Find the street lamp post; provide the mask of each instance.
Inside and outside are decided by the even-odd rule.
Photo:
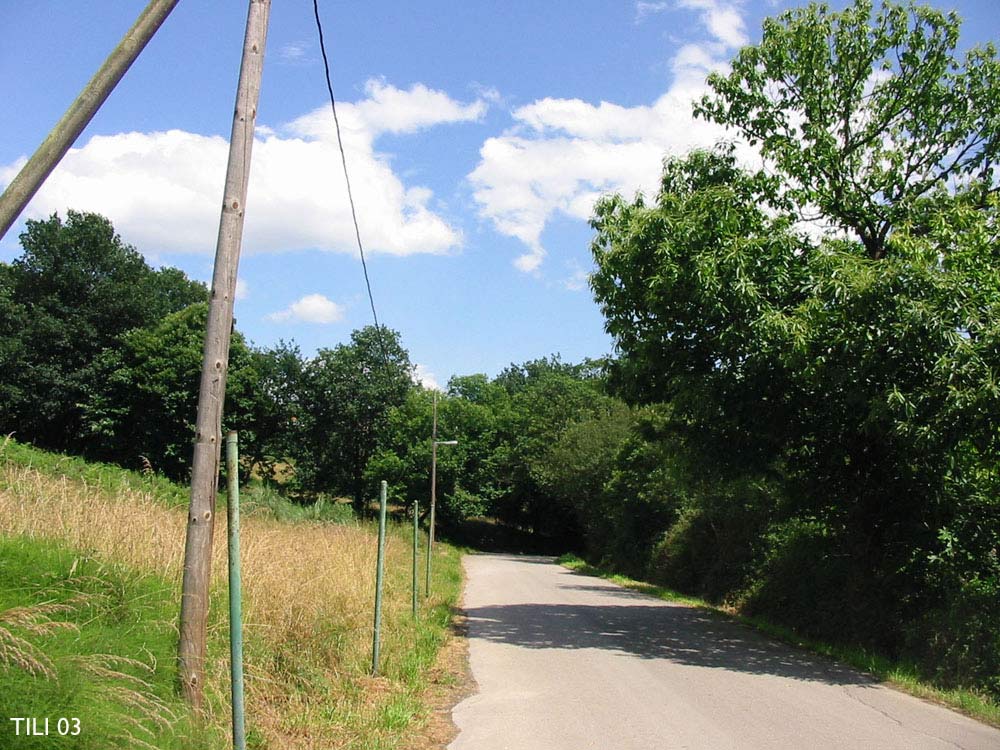
[[[432,461],[431,484],[431,496],[426,567],[425,598],[429,597],[431,585],[432,556],[435,533],[436,487],[436,458],[438,445],[457,445],[457,440],[437,441],[437,392],[434,396],[434,402],[432,436]]]

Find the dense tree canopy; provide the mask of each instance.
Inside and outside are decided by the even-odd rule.
[[[289,476],[289,459],[297,454],[297,447],[305,429],[303,398],[303,385],[305,363],[296,344],[281,341],[273,347],[251,349],[250,364],[254,383],[247,396],[245,421],[240,434],[240,453],[242,461],[265,482],[273,483],[280,477]]]
[[[731,127],[755,146],[780,178],[781,189],[805,219],[813,207],[827,223],[844,229],[860,240],[869,258],[879,259],[891,250],[890,233],[903,228],[928,230],[931,217],[925,212],[946,194],[971,193],[978,201],[997,188],[994,168],[1000,155],[1000,64],[993,45],[971,49],[962,59],[957,53],[960,18],[925,6],[885,2],[877,12],[871,0],[859,0],[841,12],[830,12],[825,4],[811,4],[765,21],[761,44],[740,49],[728,75],[712,74],[708,81],[714,92],[703,99],[698,111],[703,117]]]
[[[956,58],[957,19],[929,9],[886,3],[878,13],[863,0],[837,14],[815,4],[766,22],[762,44],[741,50],[728,76],[715,75],[699,110],[760,148],[766,170],[754,173],[738,163],[731,145],[668,160],[656,200],[605,198],[596,207],[593,288],[621,356],[613,368],[613,383],[629,401],[671,403],[668,433],[687,452],[690,473],[716,482],[693,487],[690,511],[666,538],[665,560],[694,560],[692,547],[706,530],[743,529],[716,552],[762,583],[742,594],[752,605],[828,635],[852,636],[890,648],[917,644],[937,627],[940,649],[956,670],[996,664],[998,622],[987,615],[985,592],[1000,593],[1000,506],[996,500],[1000,285],[996,157],[1000,69],[992,46]],[[940,614],[948,612],[950,635],[941,637]],[[803,569],[816,578],[807,591],[800,583]],[[729,593],[748,584],[729,574]],[[860,618],[844,601],[879,616]]]
[[[352,333],[350,343],[319,351],[304,367],[302,404],[305,423],[298,467],[300,477],[307,486],[316,490],[340,489],[349,493],[359,509],[365,507],[364,474],[366,465],[377,449],[381,433],[386,429],[390,408],[403,404],[412,385],[413,366],[397,332],[381,327],[369,326]]]
[[[90,433],[88,449],[91,454],[135,468],[145,459],[152,469],[175,479],[186,480],[191,461],[208,305],[202,302],[167,316],[153,327],[132,330],[120,336],[115,345],[103,351],[94,366],[104,385],[84,406],[85,424]],[[224,430],[238,428],[250,423],[248,407],[259,379],[252,366],[251,353],[240,333],[235,332],[230,347]]]
[[[51,447],[80,449],[83,445],[82,406],[99,388],[93,369],[94,359],[124,332],[149,325],[170,313],[207,299],[207,289],[175,269],[152,270],[139,253],[117,235],[109,221],[101,216],[70,211],[65,221],[54,215],[46,221],[29,221],[20,239],[25,253],[8,266],[0,266],[0,326],[4,342],[0,350],[0,429]]]

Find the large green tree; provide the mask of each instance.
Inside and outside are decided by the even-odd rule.
[[[359,511],[365,508],[365,467],[387,435],[389,411],[402,404],[413,385],[413,367],[396,331],[381,327],[367,326],[352,333],[350,343],[319,350],[316,357],[306,363],[303,380],[303,440],[297,447],[296,474],[307,489],[348,494]]]
[[[493,381],[509,393],[509,405],[498,421],[497,430],[505,450],[496,455],[495,466],[499,487],[493,504],[495,513],[501,520],[550,539],[556,546],[573,547],[579,544],[580,530],[573,508],[564,497],[554,495],[544,489],[544,458],[553,444],[570,424],[601,412],[605,408],[600,364],[588,361],[578,364],[563,363],[558,355],[509,366]]]
[[[741,50],[727,75],[714,75],[699,113],[729,127],[760,150],[766,169],[755,173],[740,166],[730,146],[668,160],[656,200],[607,198],[596,206],[593,288],[620,353],[612,379],[631,401],[671,403],[672,432],[688,449],[700,475],[782,489],[769,503],[754,503],[771,521],[756,570],[767,582],[750,598],[779,617],[796,617],[832,637],[859,636],[884,647],[920,646],[933,636],[939,662],[972,675],[997,668],[999,622],[985,603],[1000,590],[1000,509],[996,500],[1000,285],[996,162],[1000,100],[1000,67],[992,45],[957,55],[958,20],[930,8],[858,1],[841,13],[814,4],[766,22],[761,44]],[[805,580],[815,582],[810,591],[793,587]]]
[[[155,326],[128,331],[99,355],[93,366],[105,385],[83,405],[84,422],[89,432],[88,450],[92,455],[138,469],[146,459],[152,469],[174,479],[185,480],[190,470],[208,304],[203,302],[168,315]],[[253,408],[260,390],[259,376],[253,366],[253,355],[239,332],[234,332],[230,348],[223,430],[254,428]]]
[[[928,197],[973,195],[980,206],[997,188],[995,169],[1000,152],[1000,63],[992,43],[958,55],[959,16],[912,3],[884,2],[877,11],[872,0],[858,0],[841,12],[831,12],[825,3],[813,3],[764,22],[761,44],[743,48],[732,62],[730,74],[711,74],[708,82],[714,93],[707,95],[696,110],[701,116],[734,129],[759,151],[781,182],[781,189],[803,219],[811,213],[859,239],[868,257],[878,259],[892,251],[891,232],[905,228],[926,232],[935,212],[928,213]]]
[[[305,363],[297,346],[292,343],[281,341],[272,347],[250,349],[250,359],[254,384],[246,404],[247,421],[240,436],[240,455],[248,469],[266,482],[285,480],[289,475],[287,462],[296,455],[298,442],[303,439],[303,384]]]
[[[110,222],[99,215],[69,211],[64,222],[57,214],[44,221],[30,221],[20,238],[24,253],[11,264],[0,266],[0,430],[49,447],[80,450],[86,439],[82,423],[82,406],[103,387],[93,368],[94,360],[124,332],[152,324],[167,314],[208,298],[206,288],[175,269],[151,270],[139,253],[116,234]]]
[[[489,514],[495,510],[495,503],[509,487],[500,469],[506,464],[511,449],[501,428],[509,416],[510,396],[503,387],[482,374],[452,377],[447,393],[436,393],[420,388],[413,388],[404,404],[391,411],[387,439],[370,462],[367,471],[372,491],[380,479],[389,480],[394,495],[408,505],[417,500],[426,516],[429,496],[432,454],[431,441],[435,396],[438,402],[438,439],[456,440],[458,444],[439,448],[437,455],[437,520],[444,526],[455,526],[470,517]]]
[[[450,398],[444,394],[438,394],[438,435],[441,440],[457,440],[458,445],[439,448],[437,453],[436,522],[446,527],[459,523],[469,516],[481,513],[484,509],[481,480],[476,468],[482,461],[487,461],[492,449],[488,424],[492,423],[491,414],[462,399]],[[385,440],[370,461],[366,471],[370,492],[374,492],[380,480],[389,481],[392,496],[408,508],[418,501],[423,516],[428,515],[431,477],[433,412],[435,393],[421,388],[415,388],[410,391],[405,402],[391,411]]]

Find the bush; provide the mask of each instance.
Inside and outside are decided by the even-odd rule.
[[[775,501],[764,486],[747,483],[731,483],[694,495],[676,522],[666,532],[654,550],[651,565],[651,577],[654,582],[717,602],[734,597],[746,589],[757,561],[761,558],[765,548],[762,537],[774,512]]]
[[[307,502],[295,502],[268,485],[254,483],[241,490],[241,506],[244,513],[265,513],[280,521],[291,522],[312,520],[330,523],[354,523],[357,519],[351,504],[321,495]]]
[[[744,595],[747,614],[764,616],[806,635],[841,643],[856,640],[868,642],[893,632],[893,628],[882,628],[886,619],[892,620],[895,611],[883,597],[876,601],[878,587],[860,577],[857,563],[826,524],[815,520],[794,518],[774,525],[763,538],[765,556],[755,571]]]
[[[916,658],[923,669],[934,677],[935,681],[948,687],[967,685],[980,685],[995,699],[1000,699],[1000,610],[997,605],[1000,600],[1000,580],[994,577],[989,579],[977,578],[965,583],[957,583],[949,592],[941,608],[929,612],[909,630],[906,646],[907,654]]]

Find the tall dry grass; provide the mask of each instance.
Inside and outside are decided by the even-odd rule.
[[[51,658],[19,632],[29,636],[46,636],[59,629],[79,630],[76,625],[56,618],[74,610],[71,604],[47,602],[32,606],[11,608],[0,612],[0,667],[13,666],[23,670],[34,676],[41,675],[50,678],[56,676]]]
[[[297,748],[358,746],[357,739],[338,717],[353,716],[355,726],[368,720],[363,713],[383,711],[378,695],[389,688],[366,676],[371,644],[372,608],[376,546],[370,527],[313,523],[286,524],[264,516],[244,516],[241,525],[248,717],[271,747]],[[145,491],[123,488],[114,493],[18,464],[0,461],[0,533],[58,540],[94,557],[164,577],[176,586],[179,600],[187,513],[167,506]],[[213,610],[207,676],[211,722],[222,727],[228,720],[229,679],[226,644],[225,598],[227,594],[225,508],[220,506],[216,527],[213,561]],[[409,548],[401,534],[387,541],[388,576],[385,597],[389,624],[402,622],[409,606]]]

